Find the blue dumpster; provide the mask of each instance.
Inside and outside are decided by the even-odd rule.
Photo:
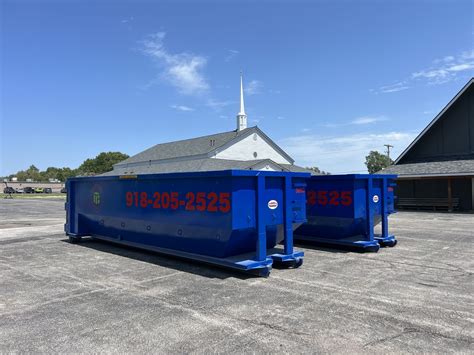
[[[68,179],[67,184],[66,221],[65,230],[71,242],[78,242],[83,235],[109,241],[250,272],[267,277],[274,262],[293,267],[301,266],[304,252],[293,251],[293,230],[306,221],[305,188],[309,174],[265,171],[227,170],[228,171],[113,176],[83,177]],[[274,247],[283,241],[284,248]]]
[[[295,239],[299,240],[316,242],[333,245],[339,245],[355,247],[368,251],[378,251],[380,246],[394,246],[397,242],[394,236],[388,233],[388,215],[395,212],[394,207],[394,191],[396,175],[349,174],[351,175],[332,175],[312,176],[307,182],[306,194],[307,198],[307,216],[308,222],[304,224],[295,231]],[[379,236],[374,233],[374,226],[381,222],[382,232]]]

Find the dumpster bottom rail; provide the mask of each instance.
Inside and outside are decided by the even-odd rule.
[[[330,247],[343,247],[366,252],[377,252],[381,246],[377,240],[364,240],[359,236],[355,236],[342,239],[325,238],[317,236],[295,235],[295,241],[302,241],[300,242],[319,244]]]
[[[140,249],[180,258],[192,260],[208,264],[211,264],[263,277],[268,277],[273,266],[280,267],[289,267],[298,268],[303,262],[304,252],[300,251],[294,252],[290,254],[284,254],[283,248],[276,247],[268,250],[265,260],[255,260],[255,253],[251,252],[232,256],[224,258],[213,257],[200,254],[192,253],[166,248],[142,244],[124,240],[118,240],[112,237],[97,235],[91,235],[90,238],[128,246]],[[79,242],[84,235],[69,235],[69,240],[74,243]]]

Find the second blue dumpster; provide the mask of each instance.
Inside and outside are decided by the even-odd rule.
[[[310,174],[301,173],[237,170],[226,171],[92,177],[72,178],[67,181],[66,223],[65,230],[71,241],[76,242],[86,235],[96,238],[237,269],[267,276],[274,262],[296,267],[303,263],[303,252],[293,251],[293,230],[306,220],[305,197],[306,179]],[[273,248],[280,242],[284,242],[284,250]]]
[[[333,245],[340,245],[360,248],[367,251],[378,251],[380,246],[394,246],[397,242],[394,236],[389,234],[388,227],[388,215],[395,212],[394,207],[394,191],[396,175],[352,174],[348,175],[328,175],[312,176],[307,182],[307,216],[308,222],[304,224],[295,231],[295,239],[316,242]],[[381,234],[374,234],[374,226],[381,222]]]

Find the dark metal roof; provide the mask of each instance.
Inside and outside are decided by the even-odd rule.
[[[459,98],[470,86],[474,84],[474,78],[471,78],[469,81],[455,96],[428,125],[399,156],[395,161],[394,164],[398,164],[403,157],[428,131],[444,114]]]
[[[189,139],[165,143],[158,144],[123,161],[114,166],[117,167],[126,166],[132,164],[139,164],[145,162],[156,162],[161,160],[181,158],[186,158],[202,156],[203,158],[210,153],[215,151],[229,144],[238,138],[249,135],[253,133],[258,133],[281,154],[293,163],[293,159],[277,145],[257,127],[253,126],[240,131],[231,131]]]
[[[471,160],[457,160],[430,162],[417,163],[394,165],[377,172],[381,174],[397,174],[401,177],[426,177],[449,176],[474,176],[474,160],[470,159]]]
[[[142,174],[168,173],[177,172],[187,172],[210,171],[214,171],[234,169],[253,170],[258,164],[267,163],[272,166],[280,167],[281,171],[302,172],[309,172],[308,170],[294,165],[286,164],[279,164],[269,159],[252,160],[244,161],[229,160],[210,158],[203,158],[201,159],[197,159],[177,161],[152,163],[152,164],[128,166],[115,166],[114,170],[101,175],[104,176],[129,175]]]

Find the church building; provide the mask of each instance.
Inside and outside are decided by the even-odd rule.
[[[243,84],[241,75],[240,90],[240,110],[236,118],[236,130],[194,138],[155,145],[115,165],[113,170],[102,175],[121,175],[181,172],[211,171],[233,169],[308,172],[305,168],[294,165],[294,159],[290,156],[262,131],[256,126],[247,128],[247,117],[244,106]]]
[[[403,209],[457,210],[464,211],[474,210],[474,78],[472,78],[401,154],[396,160],[393,165],[382,170],[381,173],[398,175],[397,184],[398,208]]]

